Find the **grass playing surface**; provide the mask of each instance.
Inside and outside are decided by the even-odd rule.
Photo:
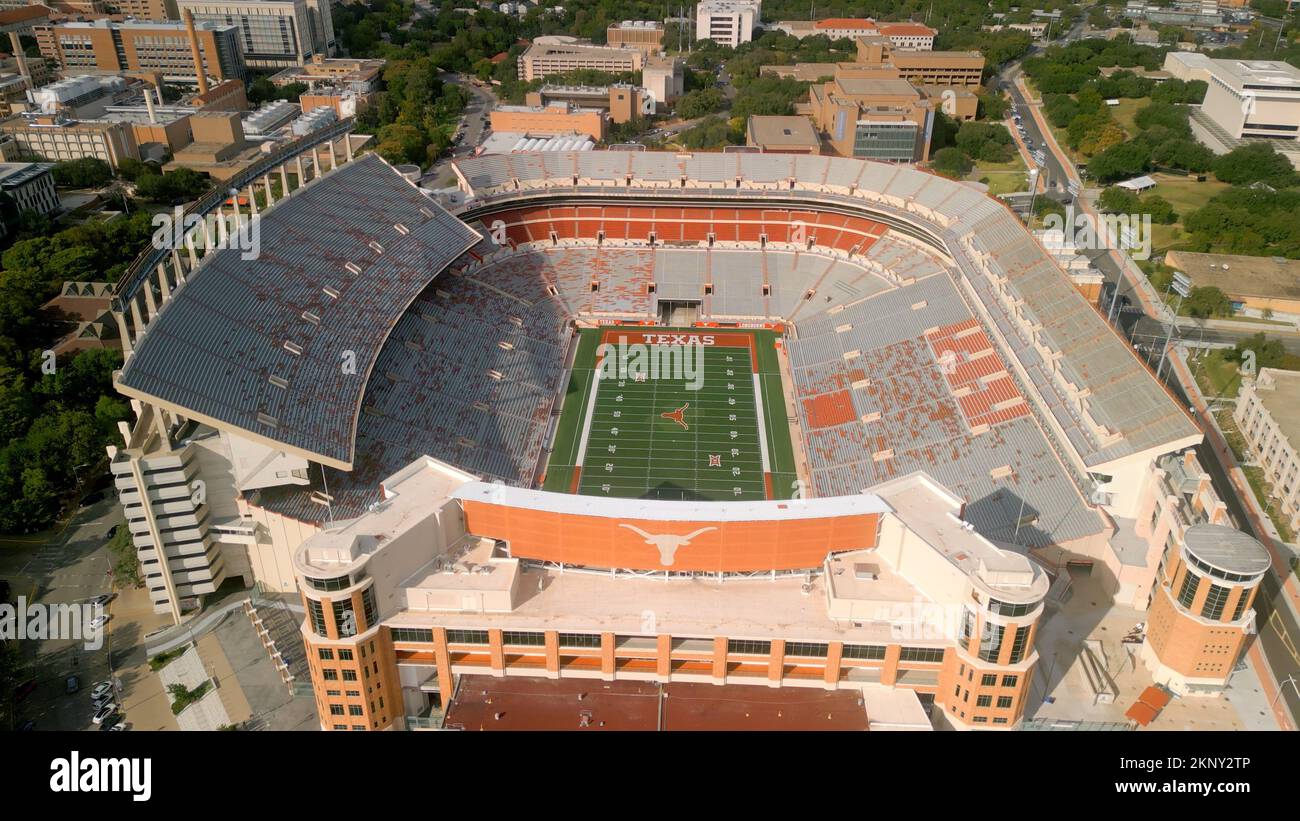
[[[749,500],[789,497],[785,486],[792,483],[793,459],[771,333],[717,329],[717,345],[703,347],[702,384],[690,385],[686,374],[652,373],[644,380],[609,375],[609,366],[602,367],[595,353],[600,341],[615,342],[624,329],[584,330],[546,479],[546,488],[614,498]],[[636,328],[626,332],[710,334],[713,328],[682,331]],[[764,470],[763,442],[767,445],[768,471]],[[772,419],[767,407],[775,407],[778,415]],[[622,351],[612,346],[610,355],[617,357]]]

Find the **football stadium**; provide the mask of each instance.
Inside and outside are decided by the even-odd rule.
[[[957,727],[1018,726],[1034,670],[1033,634],[1048,591],[1067,563],[1087,563],[1124,595],[1147,598],[1156,561],[1127,548],[1154,461],[1196,444],[1200,431],[1008,209],[976,188],[909,167],[821,156],[594,151],[483,156],[454,162],[457,189],[431,196],[337,130],[255,167],[239,184],[268,194],[261,211],[243,215],[259,227],[261,253],[251,260],[204,233],[138,263],[120,283],[114,308],[128,352],[117,382],[139,415],[113,454],[113,470],[158,610],[179,614],[231,577],[304,596],[306,660],[323,729],[419,728],[454,705],[457,688],[518,678],[709,684],[723,700],[753,684],[857,691],[871,728],[918,727],[932,710]],[[334,647],[378,655],[366,697],[339,696]],[[287,195],[270,201],[274,175]]]

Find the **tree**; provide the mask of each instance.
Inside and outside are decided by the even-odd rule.
[[[165,174],[147,173],[138,178],[136,185],[137,194],[155,203],[171,203],[180,200],[188,201],[196,198],[208,190],[212,182],[206,175],[188,168],[178,168]]]
[[[1222,181],[1235,185],[1249,185],[1256,182],[1262,182],[1277,188],[1292,186],[1297,183],[1297,175],[1289,160],[1267,143],[1251,143],[1239,147],[1219,157],[1213,165],[1214,174]]]
[[[1090,177],[1102,182],[1110,182],[1129,178],[1146,172],[1150,166],[1150,149],[1138,142],[1125,142],[1111,147],[1093,157],[1089,162],[1087,168]]]
[[[1183,307],[1189,316],[1202,318],[1207,317],[1232,315],[1232,302],[1221,289],[1212,286],[1194,287],[1183,303]]]
[[[941,149],[932,157],[931,166],[935,172],[949,177],[958,179],[963,177],[971,171],[973,164],[968,156],[955,146]]]
[[[675,109],[676,114],[683,119],[691,120],[706,116],[719,110],[725,102],[725,95],[716,88],[708,88],[689,92],[683,96],[677,103]]]
[[[1264,333],[1260,332],[1247,339],[1240,340],[1227,357],[1232,361],[1241,363],[1245,361],[1247,350],[1254,354],[1254,363],[1257,373],[1259,368],[1280,366],[1284,361],[1286,354],[1285,346],[1280,340],[1267,338]]]
[[[87,157],[79,159],[55,163],[52,173],[56,185],[63,187],[75,187],[79,188],[103,186],[113,178],[113,172],[108,163],[96,158]]]

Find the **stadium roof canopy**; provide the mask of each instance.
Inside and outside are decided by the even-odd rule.
[[[179,288],[151,322],[123,368],[117,387],[125,394],[156,403],[217,427],[236,428],[258,440],[337,468],[352,468],[357,420],[369,374],[390,331],[414,298],[451,262],[482,237],[442,209],[375,154],[350,163],[277,204],[257,220],[259,246],[252,260],[241,249],[227,248],[209,254]]]
[[[1201,433],[1175,401],[1073,286],[1049,255],[1008,208],[964,184],[911,168],[846,158],[801,155],[640,152],[595,152],[489,156],[460,160],[453,164],[464,190],[474,198],[466,203],[466,212],[494,202],[562,188],[566,194],[608,197],[613,193],[672,199],[707,196],[721,204],[751,199],[818,202],[862,208],[885,223],[908,222],[957,262],[954,278],[977,295],[997,331],[1036,387],[1044,406],[1067,437],[1082,463],[1092,469],[1150,449],[1199,440]]]

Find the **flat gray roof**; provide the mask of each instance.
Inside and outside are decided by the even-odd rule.
[[[1184,539],[1187,549],[1198,558],[1215,567],[1228,572],[1242,574],[1256,574],[1267,570],[1272,561],[1266,548],[1252,536],[1233,528],[1215,524],[1197,524],[1187,530]]]

